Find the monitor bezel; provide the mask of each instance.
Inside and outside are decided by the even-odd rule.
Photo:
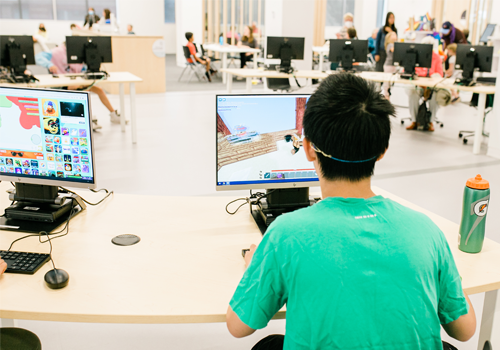
[[[78,188],[93,189],[97,188],[96,169],[96,165],[94,151],[95,150],[94,145],[92,123],[92,114],[90,93],[87,91],[65,90],[55,89],[31,88],[25,87],[27,88],[4,86],[0,86],[0,94],[4,88],[5,89],[28,90],[61,93],[78,94],[86,94],[89,108],[89,134],[93,175],[93,183],[84,182],[57,180],[53,180],[37,178],[20,177],[15,174],[10,175],[0,174],[0,181],[6,181],[31,184],[53,186]]]
[[[289,94],[267,93],[247,94],[216,94],[215,117],[215,140],[216,138],[215,147],[216,155],[215,159],[216,185],[216,191],[250,190],[261,189],[277,189],[298,188],[319,187],[319,179],[314,181],[276,183],[254,183],[248,184],[226,185],[218,185],[218,171],[217,167],[218,153],[217,122],[218,101],[219,97],[226,96],[236,97],[241,96],[257,96],[279,96],[283,97],[304,96],[310,96],[313,94]]]

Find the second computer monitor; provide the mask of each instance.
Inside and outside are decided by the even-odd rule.
[[[87,37],[89,36],[72,36],[70,37],[66,37],[67,57],[68,64],[82,63],[86,63],[90,72],[96,72],[100,70],[100,63],[112,63],[111,37],[101,36]]]
[[[433,44],[404,43],[396,42],[394,46],[393,60],[394,64],[404,67],[405,71],[403,77],[412,77],[415,71],[415,67],[427,68],[431,68],[432,62]]]
[[[457,44],[456,63],[456,68],[462,69],[462,73],[463,83],[467,84],[471,82],[473,78],[473,74],[476,69],[481,72],[491,72],[492,68],[492,65],[494,49],[492,46],[476,46],[465,44]]]
[[[368,40],[338,39],[330,39],[329,61],[334,62],[340,62],[343,69],[352,69],[352,64],[356,62],[367,62],[368,46]]]
[[[269,59],[281,59],[281,68],[285,69],[291,66],[291,59],[300,60],[304,59],[304,52],[305,38],[295,37],[267,37],[266,56]]]
[[[3,35],[0,38],[0,66],[14,68],[24,67],[29,64],[35,65],[34,50],[34,44],[32,36],[25,36]]]

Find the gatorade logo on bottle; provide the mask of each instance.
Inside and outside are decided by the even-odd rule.
[[[476,216],[482,217],[486,215],[487,211],[488,204],[488,200],[480,200],[480,201],[475,203],[473,206],[473,211]]]

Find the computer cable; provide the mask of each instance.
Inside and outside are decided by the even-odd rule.
[[[106,189],[102,189],[96,190],[91,189],[92,192],[97,193],[103,191],[105,191],[106,195],[101,200],[96,203],[92,203],[80,196],[81,199],[87,204],[92,206],[96,206],[103,202],[105,200],[111,195],[115,192],[114,191],[110,191]],[[63,187],[60,187],[61,191],[67,193],[71,193],[79,196],[78,194],[74,192]]]
[[[227,204],[225,209],[228,214],[232,215],[236,214],[241,207],[247,204],[251,205],[250,206],[250,211],[252,205],[256,205],[259,204],[262,199],[266,197],[272,193],[277,190],[273,189],[275,190],[272,190],[267,193],[258,192],[253,194],[251,189],[250,192],[250,197],[243,198],[239,198],[232,201]],[[231,212],[228,209],[229,205],[236,202],[241,200],[245,200],[245,203],[241,204],[235,211]]]

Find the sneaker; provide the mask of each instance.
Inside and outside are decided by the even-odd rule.
[[[111,123],[116,124],[120,124],[120,115],[116,109],[115,111],[110,113]]]
[[[92,127],[93,131],[96,131],[102,129],[102,126],[98,124],[97,119],[92,119]]]
[[[427,127],[427,131],[433,132],[435,131],[433,123],[429,123]]]
[[[416,122],[412,122],[412,124],[405,129],[408,130],[416,130],[418,128],[418,124]]]

